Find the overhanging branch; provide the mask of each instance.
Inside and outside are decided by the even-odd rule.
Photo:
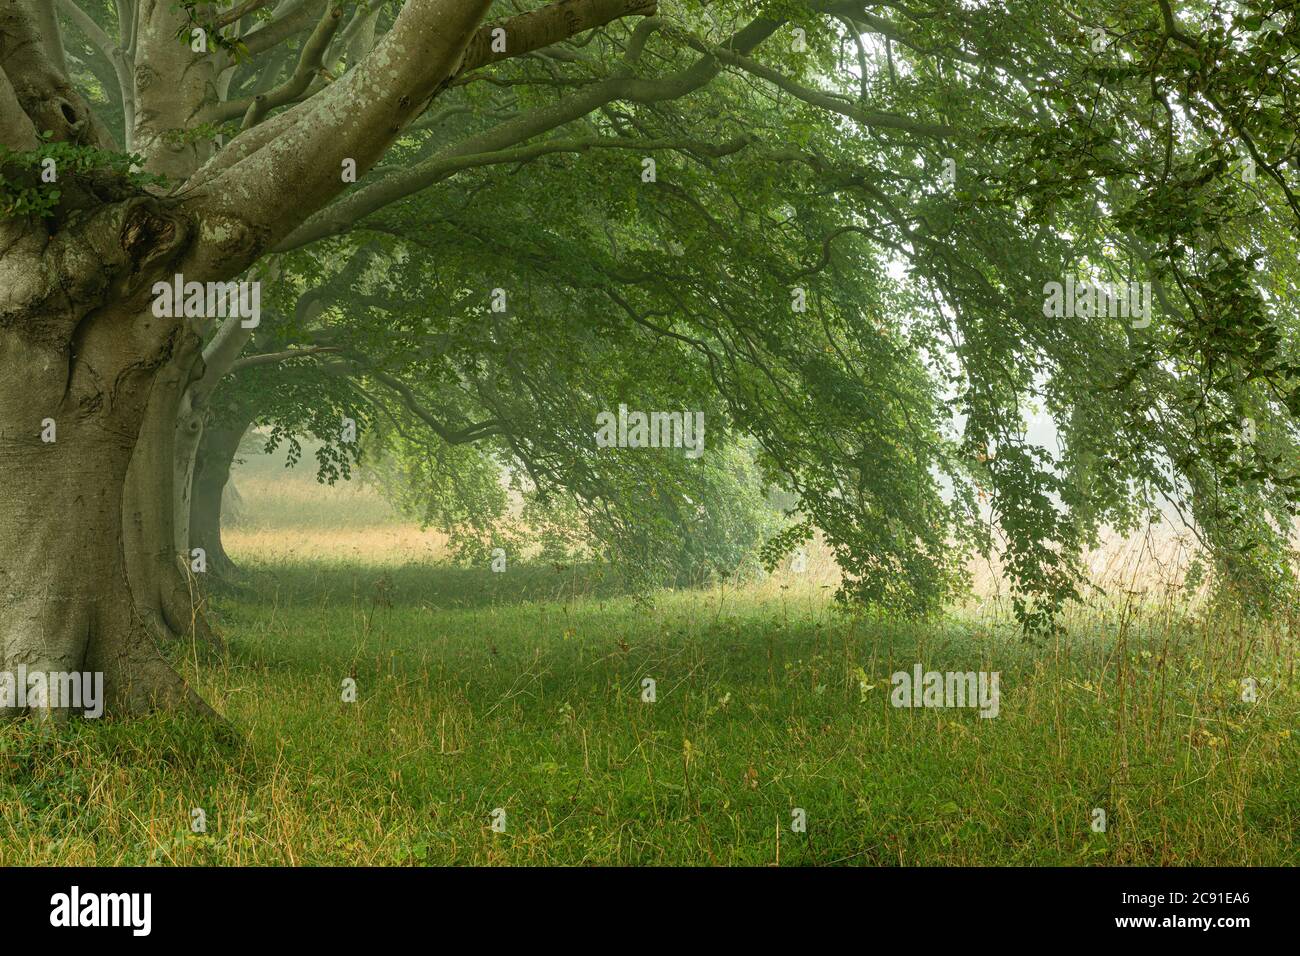
[[[322,346],[284,350],[279,352],[263,353],[246,356],[235,361],[230,369],[230,373],[238,373],[248,369],[287,361],[323,353],[336,353],[340,351],[338,347]]]
[[[489,64],[535,51],[563,41],[579,33],[598,28],[625,17],[654,15],[657,10],[657,0],[561,0],[541,8],[484,26],[476,34],[467,48],[463,62],[455,75],[460,75]]]

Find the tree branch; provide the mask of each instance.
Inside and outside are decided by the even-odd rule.
[[[280,13],[269,22],[249,32],[243,39],[244,45],[253,56],[270,49],[310,27],[313,22],[317,21],[328,4],[328,0],[290,0]]]
[[[4,71],[0,68],[0,146],[19,152],[34,149],[39,143],[36,130],[31,120],[21,106],[13,87]]]
[[[456,72],[457,76],[489,64],[535,51],[563,41],[579,33],[603,26],[618,19],[631,16],[653,16],[657,9],[657,0],[559,0],[541,8],[484,26],[476,34],[467,48],[463,62]],[[499,37],[503,42],[495,44],[504,48],[494,51],[494,39]]]
[[[216,83],[216,56],[193,49],[191,43],[193,25],[188,10],[171,0],[155,0],[150,3],[141,2],[137,7],[135,73],[136,108],[133,140],[136,150],[145,158],[145,171],[164,175],[175,181],[185,181],[210,155],[212,147],[206,139],[191,139],[178,136],[198,118]]]
[[[644,104],[678,98],[704,86],[721,71],[721,62],[710,54],[680,72],[657,80],[643,80],[631,75],[631,65],[637,60],[647,37],[663,24],[656,18],[646,18],[635,30],[620,72],[555,103],[527,112],[456,144],[407,169],[355,191],[296,230],[276,248],[282,252],[343,231],[380,208],[423,189],[446,177],[446,164],[467,157],[498,152],[576,120],[619,98]],[[753,49],[779,27],[781,21],[758,19],[734,35],[725,47],[742,53]]]
[[[344,188],[343,162],[352,161],[360,173],[370,168],[450,76],[491,0],[408,0],[390,31],[357,67],[310,99],[292,107],[267,123],[242,133],[191,178],[193,189],[182,204],[208,226],[203,239],[191,250],[184,264],[198,277],[236,274]],[[248,137],[259,146],[251,153],[240,146]],[[257,134],[269,126],[269,141]]]
[[[373,378],[395,393],[403,405],[444,441],[448,444],[464,444],[502,433],[503,422],[498,419],[492,419],[455,429],[446,425],[425,408],[415,395],[412,389],[399,379],[373,366],[359,353],[347,351],[347,358],[330,364],[328,368],[353,376],[365,376]]]
[[[273,0],[245,0],[245,2],[238,5],[220,16],[215,23],[218,28],[223,28],[237,22],[245,16],[254,12],[268,5]]]
[[[842,98],[804,86],[773,69],[731,50],[712,47],[697,38],[683,33],[684,42],[701,52],[709,53],[728,65],[736,67],[768,81],[780,89],[813,106],[848,117],[868,127],[901,130],[922,136],[943,139],[952,139],[963,135],[960,131],[947,125],[927,123],[896,114],[867,110]]]
[[[7,76],[13,96],[38,133],[51,132],[55,140],[90,144],[106,148],[115,148],[112,137],[68,79],[52,0],[4,0],[0,5],[0,68]],[[4,124],[11,129],[22,126],[15,119],[3,119]]]
[[[413,392],[405,383],[383,371],[372,367],[365,367],[364,373],[380,382],[399,395],[404,405],[447,444],[463,444],[499,433],[501,423],[495,419],[473,424],[454,430],[439,421],[418,401]]]
[[[108,34],[73,0],[57,0],[60,9],[110,65],[117,81],[124,114],[123,137],[126,151],[131,152],[133,148],[135,116],[135,94],[132,63],[125,49],[112,41]]]
[[[257,118],[275,108],[294,102],[305,92],[322,67],[325,54],[333,37],[341,22],[343,10],[341,6],[333,9],[326,9],[312,34],[302,48],[293,73],[282,85],[267,93],[217,104],[205,113],[205,120],[218,123],[241,116],[254,116],[254,122],[245,121],[245,128],[251,127]]]
[[[584,138],[562,139],[558,138],[494,152],[451,156],[433,165],[426,167],[431,185],[466,169],[497,165],[526,163],[543,156],[561,153],[583,153],[593,149],[624,149],[648,153],[667,150],[674,150],[702,157],[718,158],[732,154],[755,142],[753,137],[746,135],[721,144],[679,139],[651,139],[645,140],[595,136]],[[286,251],[293,236],[278,251]]]
[[[340,351],[339,347],[325,346],[299,348],[276,352],[257,354],[243,357],[234,362],[230,369],[230,373],[235,374],[247,369],[281,362],[322,353],[336,353]]]

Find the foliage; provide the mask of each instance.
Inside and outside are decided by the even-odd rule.
[[[50,216],[58,208],[69,183],[76,183],[80,180],[110,180],[135,189],[166,186],[165,177],[138,172],[139,157],[64,141],[52,141],[46,132],[43,144],[32,150],[14,151],[0,145],[0,219]],[[55,178],[47,182],[43,177],[51,173]]]
[[[334,302],[316,317],[285,322],[276,341],[338,349],[341,362],[302,366],[348,376],[351,399],[391,412],[414,401],[485,448],[481,456],[449,452],[433,432],[399,445],[406,475],[419,476],[440,520],[488,509],[464,526],[482,547],[498,514],[482,480],[489,460],[523,477],[542,501],[555,500],[636,568],[723,567],[701,537],[669,560],[691,468],[666,456],[591,447],[594,415],[619,406],[705,411],[715,478],[727,473],[726,450],[753,445],[759,483],[796,495],[799,530],[771,539],[768,562],[815,528],[836,551],[846,600],[920,615],[960,594],[971,552],[1001,555],[1023,625],[1048,629],[1084,586],[1082,557],[1107,527],[1129,532],[1173,512],[1196,530],[1223,598],[1265,614],[1295,601],[1299,372],[1294,302],[1297,216],[1284,169],[1294,154],[1283,114],[1297,99],[1287,62],[1299,25],[1291,8],[1191,3],[1168,21],[1161,5],[1062,7],[1040,0],[1005,5],[945,4],[878,15],[847,5],[788,2],[762,8],[793,19],[690,95],[610,104],[534,143],[545,148],[516,162],[472,162],[455,172],[455,187],[418,190],[335,237],[282,256],[286,316],[298,294],[330,286]],[[561,106],[626,67],[627,25],[598,33],[547,76],[528,57],[497,63],[491,82],[458,85],[437,113],[404,134],[375,175],[401,176],[493,131],[498,119]],[[752,4],[723,2],[704,10],[666,2],[634,71],[648,81],[690,75],[702,52],[754,26]],[[1145,325],[1101,314],[1063,318],[1044,314],[1045,286],[1066,278],[1153,285],[1154,305]],[[1057,449],[1028,440],[1026,418],[1041,410],[1056,422]],[[308,389],[263,414],[301,420],[314,401]],[[649,489],[673,488],[672,507],[644,509]],[[457,462],[471,491],[459,504],[449,491]],[[1247,183],[1239,173],[1242,152],[1253,155],[1260,176]],[[724,510],[700,535],[720,534],[733,521]],[[490,306],[495,288],[509,296],[504,313]]]

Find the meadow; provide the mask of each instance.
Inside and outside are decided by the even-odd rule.
[[[1296,634],[1284,625],[1261,629],[1198,609],[1155,587],[1118,589],[1070,612],[1061,636],[1026,641],[995,594],[984,593],[932,622],[909,622],[839,609],[824,562],[755,582],[634,596],[594,568],[520,563],[499,574],[445,563],[439,535],[404,524],[371,492],[253,474],[240,483],[247,506],[226,544],[243,571],[236,587],[215,593],[209,613],[230,645],[223,657],[177,648],[178,665],[231,725],[223,735],[175,717],[0,726],[0,865],[503,865],[1283,865],[1296,863],[1300,821],[1300,699],[1295,678]],[[1001,702],[995,720],[968,709],[901,709],[890,705],[890,675],[920,663],[925,669],[1000,672]],[[1256,682],[1255,701],[1242,700],[1245,677]],[[645,678],[655,681],[655,701],[642,700]],[[802,810],[807,830],[792,831],[795,810]],[[356,701],[342,700],[348,678],[355,682]]]

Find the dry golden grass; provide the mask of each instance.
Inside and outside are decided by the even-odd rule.
[[[234,558],[251,557],[259,561],[275,563],[291,559],[334,562],[354,560],[377,566],[445,562],[450,558],[446,535],[436,530],[422,530],[415,524],[395,524],[341,529],[314,528],[288,531],[267,528],[230,530],[224,533],[225,546]]]
[[[1181,591],[1187,570],[1195,554],[1190,535],[1167,525],[1156,525],[1139,534],[1123,536],[1110,532],[1104,534],[1102,545],[1085,556],[1084,564],[1090,571],[1090,583],[1108,592],[1127,593],[1162,599]],[[1008,582],[1000,562],[995,555],[991,560],[977,558],[971,562],[972,592],[977,597],[1001,598],[1007,594]],[[1199,591],[1183,595],[1184,600],[1198,600],[1203,594]]]

